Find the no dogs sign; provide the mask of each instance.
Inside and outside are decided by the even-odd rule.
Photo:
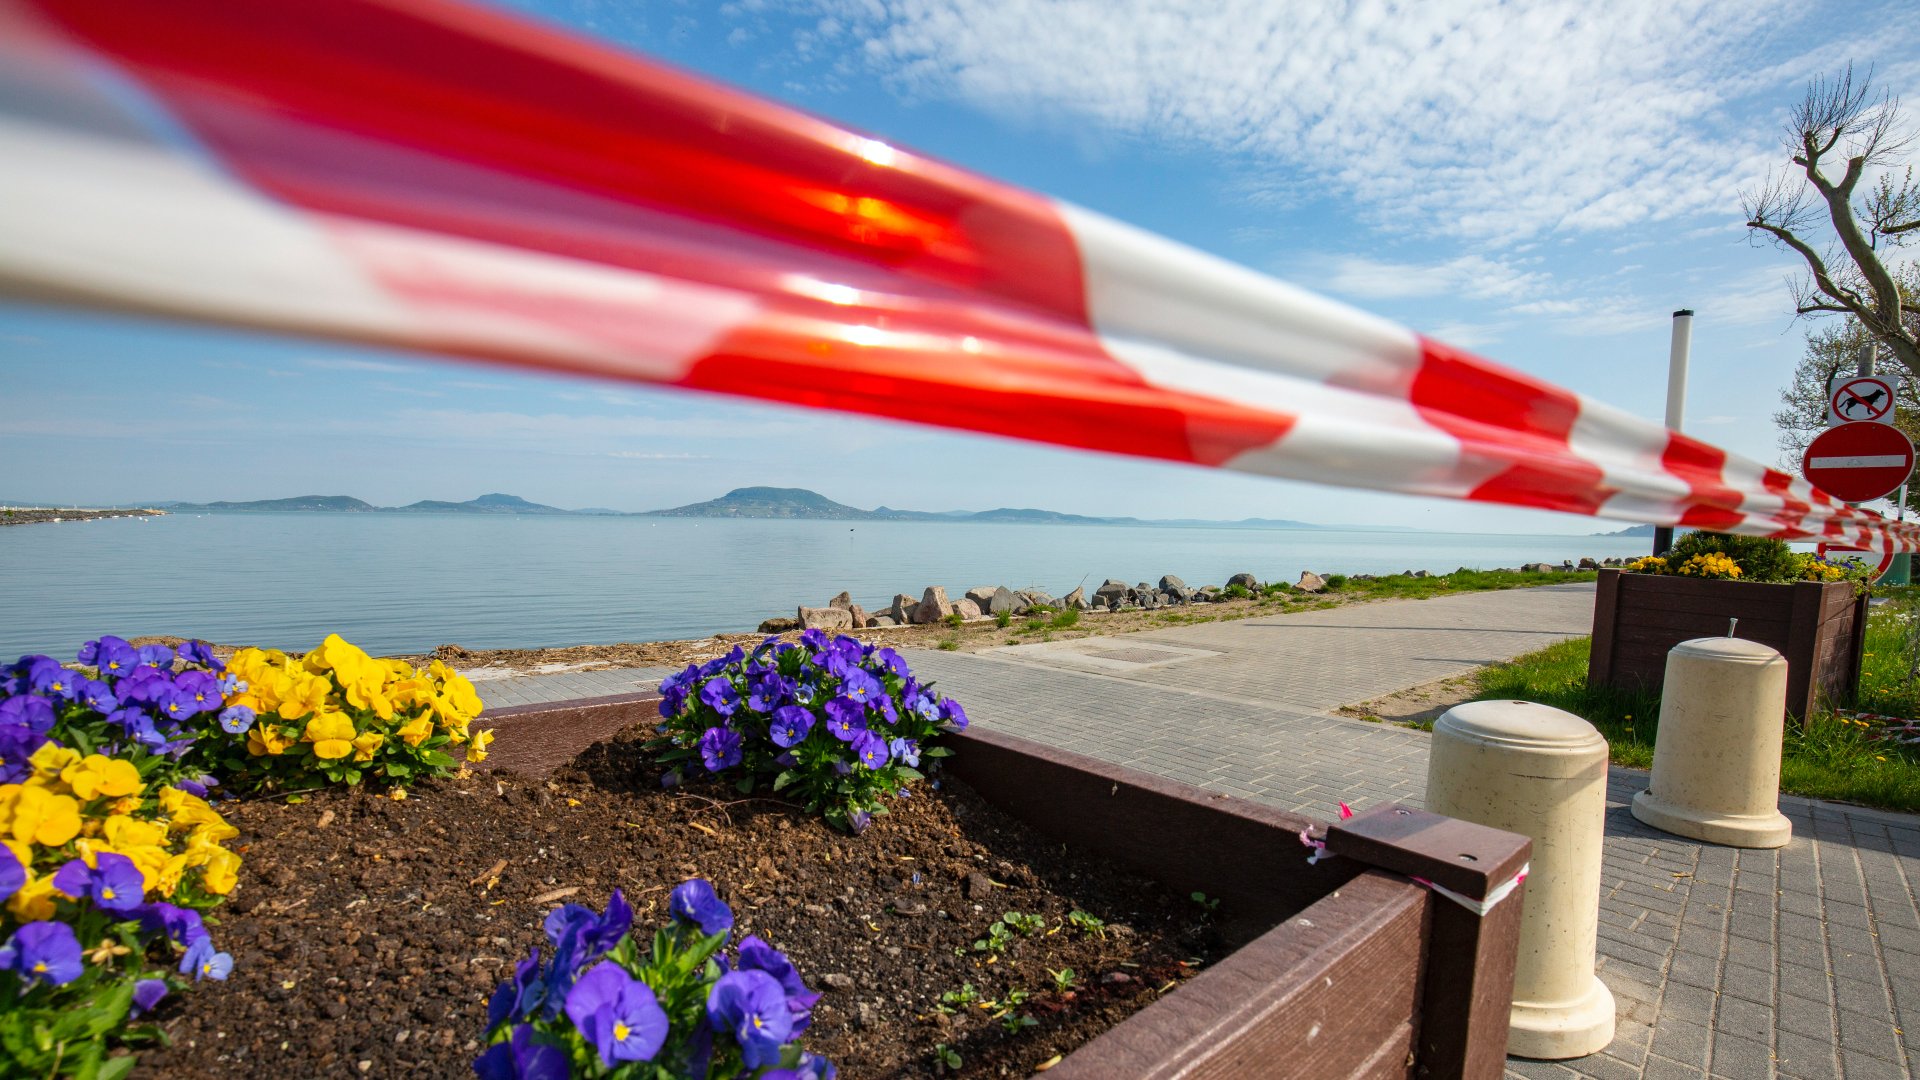
[[[1857,422],[1893,423],[1896,391],[1898,387],[1897,376],[1867,375],[1836,375],[1830,381],[1828,427]]]

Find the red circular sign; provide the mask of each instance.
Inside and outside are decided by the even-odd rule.
[[[1906,482],[1914,467],[1914,447],[1905,434],[1888,424],[1866,422],[1846,424],[1825,430],[1809,444],[1803,458],[1803,474],[1811,484],[1846,502],[1865,502],[1888,495]]]

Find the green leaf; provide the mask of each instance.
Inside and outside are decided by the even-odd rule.
[[[772,786],[773,791],[778,792],[799,778],[798,774],[792,770],[785,770],[777,775]]]
[[[895,771],[896,775],[907,780],[921,780],[925,778],[924,774],[918,770],[907,766],[896,766]]]
[[[457,764],[456,759],[440,751],[428,751],[419,755],[420,761],[427,766],[435,768],[450,768]]]
[[[942,758],[952,756],[953,752],[950,748],[939,746],[921,749],[921,756],[927,758]]]
[[[744,794],[749,794],[753,791],[755,784],[755,778],[750,775],[741,778],[741,779],[735,783],[736,790]]]

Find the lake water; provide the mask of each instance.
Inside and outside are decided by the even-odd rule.
[[[943,584],[953,597],[976,585],[1038,586],[1059,595],[1084,582],[1090,590],[1109,576],[1135,583],[1173,573],[1197,588],[1248,571],[1265,580],[1295,580],[1302,570],[1346,574],[1514,566],[1527,562],[1645,554],[1650,542],[1638,538],[931,523],[288,513],[183,515],[0,528],[0,657],[40,651],[64,656],[99,633],[179,635],[305,650],[333,631],[377,653],[424,652],[448,641],[475,648],[528,647],[684,638],[752,629],[764,618],[792,615],[797,604],[821,605],[843,588],[868,608],[886,608],[897,591],[918,596],[927,585]]]

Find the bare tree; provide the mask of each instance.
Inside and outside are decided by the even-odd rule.
[[[1920,236],[1920,192],[1911,165],[1902,165],[1915,138],[1903,125],[1898,98],[1871,92],[1871,72],[1857,80],[1850,65],[1840,76],[1813,81],[1789,122],[1786,140],[1792,164],[1773,176],[1760,190],[1742,193],[1742,206],[1751,236],[1793,251],[1805,261],[1809,273],[1793,287],[1797,312],[1802,315],[1845,314],[1888,349],[1907,370],[1920,379],[1920,315],[1906,305],[1896,270],[1885,263],[1885,253]],[[1829,167],[1841,170],[1837,178],[1829,175]]]

